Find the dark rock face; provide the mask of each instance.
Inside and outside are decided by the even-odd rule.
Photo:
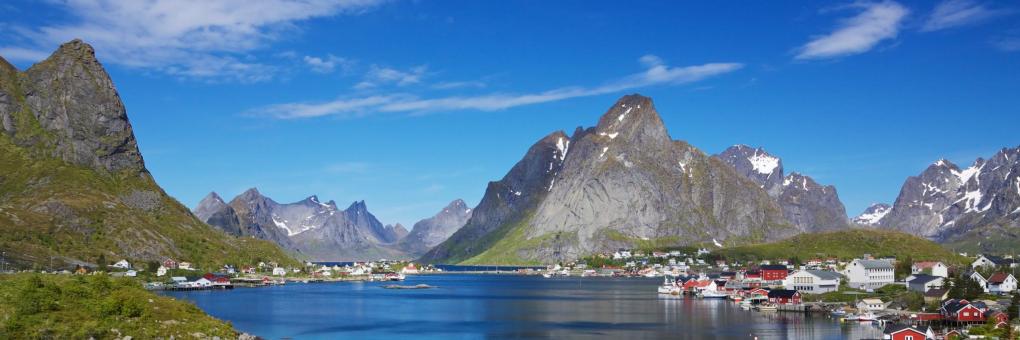
[[[782,216],[779,206],[757,185],[740,175],[730,166],[685,143],[671,140],[650,98],[630,94],[622,98],[603,115],[595,128],[578,129],[570,139],[560,132],[547,136],[534,145],[501,181],[490,183],[484,197],[467,224],[446,241],[424,255],[422,259],[429,262],[556,262],[646,241],[675,245],[691,244],[716,240],[732,243],[780,239],[796,232]]]
[[[49,58],[31,67],[22,76],[12,76],[10,64],[3,65],[5,82],[17,81],[24,90],[20,93],[13,93],[6,88],[0,96],[0,117],[5,132],[21,146],[42,146],[55,156],[70,163],[108,172],[145,172],[145,167],[123,105],[112,81],[96,58],[92,47],[77,39],[64,44]],[[25,104],[38,125],[26,124],[24,119],[16,117],[23,108],[12,103],[12,98],[23,95]]]
[[[854,224],[865,226],[878,226],[885,217],[891,210],[892,206],[884,203],[876,203],[871,205],[863,212],[852,220]]]
[[[463,200],[457,199],[450,203],[441,211],[429,218],[424,219],[415,223],[410,233],[400,241],[399,248],[407,252],[413,257],[417,257],[422,255],[430,249],[446,240],[458,230],[466,224],[471,215],[472,211]]]
[[[820,185],[811,178],[798,173],[792,173],[785,177],[781,159],[770,154],[762,148],[753,148],[743,145],[734,145],[715,157],[730,165],[740,174],[756,183],[780,204],[786,219],[801,230],[807,232],[834,230],[850,227],[844,207],[834,187]]]
[[[1020,147],[1002,149],[989,159],[978,158],[970,167],[963,169],[944,159],[935,162],[917,176],[909,177],[905,182],[896,201],[888,215],[880,221],[880,226],[923,236],[937,241],[948,242],[980,243],[980,240],[967,239],[981,235],[988,236],[986,229],[996,229],[1011,230],[1018,227],[1020,216]],[[1012,235],[1013,242],[1017,242],[1017,237]]]

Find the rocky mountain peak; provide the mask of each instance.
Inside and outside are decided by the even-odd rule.
[[[352,202],[350,206],[346,209],[346,211],[351,212],[366,212],[368,211],[367,206],[364,200],[360,200],[362,201],[356,201]]]
[[[742,144],[738,144],[728,148],[714,157],[718,158],[731,166],[739,173],[755,182],[771,196],[776,197],[781,193],[784,176],[784,171],[781,159],[770,154],[763,147],[755,148]]]
[[[443,213],[448,213],[459,212],[467,210],[470,210],[465,202],[461,199],[456,199],[448,204],[443,210]]]
[[[147,173],[123,104],[108,74],[96,58],[92,47],[78,39],[62,45],[48,58],[32,66],[12,83],[8,73],[0,92],[0,119],[4,130],[20,146],[30,147],[61,159],[69,163],[107,172],[122,172]],[[21,111],[32,116],[19,119],[11,119]],[[14,95],[12,87],[21,87],[17,92],[24,93],[23,98]]]
[[[207,221],[210,217],[228,206],[216,192],[211,192],[200,201],[193,211],[196,217],[203,222]]]
[[[628,144],[645,145],[649,143],[658,143],[667,142],[671,139],[657,111],[651,98],[645,97],[637,94],[623,96],[606,113],[602,115],[594,131],[598,136],[603,137],[602,142],[624,141]]]
[[[233,199],[238,200],[249,202],[265,198],[259,191],[257,188],[253,187],[248,189]]]
[[[892,208],[891,205],[883,203],[874,203],[867,208],[859,215],[853,219],[853,222],[860,225],[877,226],[885,216],[889,213]]]

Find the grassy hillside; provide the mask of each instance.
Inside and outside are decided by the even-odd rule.
[[[122,258],[136,262],[170,257],[199,264],[206,268],[231,263],[237,264],[271,260],[294,264],[298,263],[274,244],[261,240],[235,238],[215,230],[200,222],[181,204],[164,193],[147,173],[137,174],[124,173],[111,174],[68,164],[60,160],[32,155],[30,150],[14,145],[7,136],[0,136],[0,248],[7,253],[7,260],[21,267],[64,268],[82,263],[93,264],[101,255],[111,263]]]
[[[0,275],[0,338],[7,339],[37,338],[48,339],[109,339],[130,336],[137,339],[174,338],[182,339],[219,337],[225,339],[236,338],[238,334],[229,324],[206,315],[195,305],[154,294],[143,289],[137,281],[126,279],[112,279],[104,275],[83,276],[30,274]]]
[[[743,246],[721,249],[716,252],[729,260],[741,260],[786,259],[795,257],[803,260],[833,257],[848,259],[855,258],[867,253],[877,257],[893,256],[899,258],[911,257],[915,260],[939,260],[954,264],[962,263],[964,259],[951,251],[931,241],[901,232],[869,229],[851,229],[842,231],[802,234],[777,242]]]

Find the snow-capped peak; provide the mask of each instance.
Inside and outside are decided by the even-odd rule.
[[[860,224],[869,225],[877,225],[891,210],[891,206],[884,204],[873,204],[860,215],[854,218],[853,222]]]
[[[756,153],[748,158],[751,163],[754,170],[762,174],[770,174],[778,167],[779,163],[779,159],[768,155],[763,153],[755,152]]]

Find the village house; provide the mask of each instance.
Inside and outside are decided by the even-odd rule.
[[[124,269],[129,269],[130,267],[130,263],[126,260],[121,260],[112,265],[113,268]]]
[[[288,273],[287,272],[284,268],[280,267],[274,267],[273,270],[272,274],[275,276],[284,276]]]
[[[192,265],[190,262],[181,262],[177,264],[177,268],[179,269],[186,270],[193,270]]]
[[[1000,272],[996,272],[987,279],[985,287],[985,292],[997,294],[1009,294],[1017,289],[1017,279],[1011,274]]]
[[[855,259],[847,265],[843,273],[847,277],[849,286],[858,289],[871,290],[879,288],[894,282],[895,278],[894,267],[891,261],[885,260],[873,260]]]
[[[983,305],[973,304],[964,299],[951,299],[944,302],[940,308],[940,312],[946,320],[957,322],[980,323],[985,321]]]
[[[990,268],[1001,267],[1009,267],[1011,268],[1016,266],[1015,260],[1001,257],[997,256],[982,254],[971,264],[972,268],[976,269],[980,267]]]
[[[404,274],[418,274],[420,270],[416,267],[414,263],[409,263],[408,265],[403,268],[401,272]]]
[[[924,293],[924,300],[926,304],[940,303],[948,298],[948,294],[949,290],[944,288],[938,288],[936,289],[931,289],[925,292]]]
[[[786,289],[795,290],[808,294],[817,294],[835,291],[838,291],[840,280],[842,276],[838,273],[830,271],[814,270],[802,270],[794,272],[787,277],[784,285]]]
[[[178,263],[174,260],[169,258],[163,261],[163,266],[169,269],[177,269],[178,267]]]
[[[923,261],[912,264],[911,269],[911,274],[926,274],[939,277],[948,278],[948,267],[944,263],[937,261]]]
[[[935,339],[934,333],[930,327],[918,328],[909,325],[897,324],[888,324],[883,331],[885,335],[885,339],[898,340],[918,340]]]
[[[994,320],[996,328],[1003,328],[1009,326],[1009,318],[1007,313],[1000,311],[993,311],[986,314],[987,320]]]
[[[780,282],[786,279],[789,273],[788,268],[784,265],[763,265],[759,267],[761,274],[762,281],[763,280],[771,283]]]
[[[770,303],[781,305],[792,304],[801,304],[801,296],[799,292],[795,290],[779,289],[773,289],[768,292],[767,296]]]
[[[157,277],[161,277],[166,275],[168,271],[168,268],[165,266],[161,265],[158,268],[156,273]]]
[[[987,279],[984,278],[983,275],[976,271],[975,271],[970,274],[970,279],[977,282],[983,288],[985,292],[988,292],[988,288]]]
[[[867,298],[859,301],[856,305],[857,309],[862,312],[869,312],[873,313],[881,311],[886,309],[886,303],[880,299],[874,298]]]
[[[124,276],[129,277],[137,277],[137,271],[135,270],[126,270],[128,271],[124,272]]]
[[[929,290],[942,287],[944,283],[944,278],[942,277],[923,274],[915,274],[910,276],[906,279],[907,287],[909,290],[923,293]]]

